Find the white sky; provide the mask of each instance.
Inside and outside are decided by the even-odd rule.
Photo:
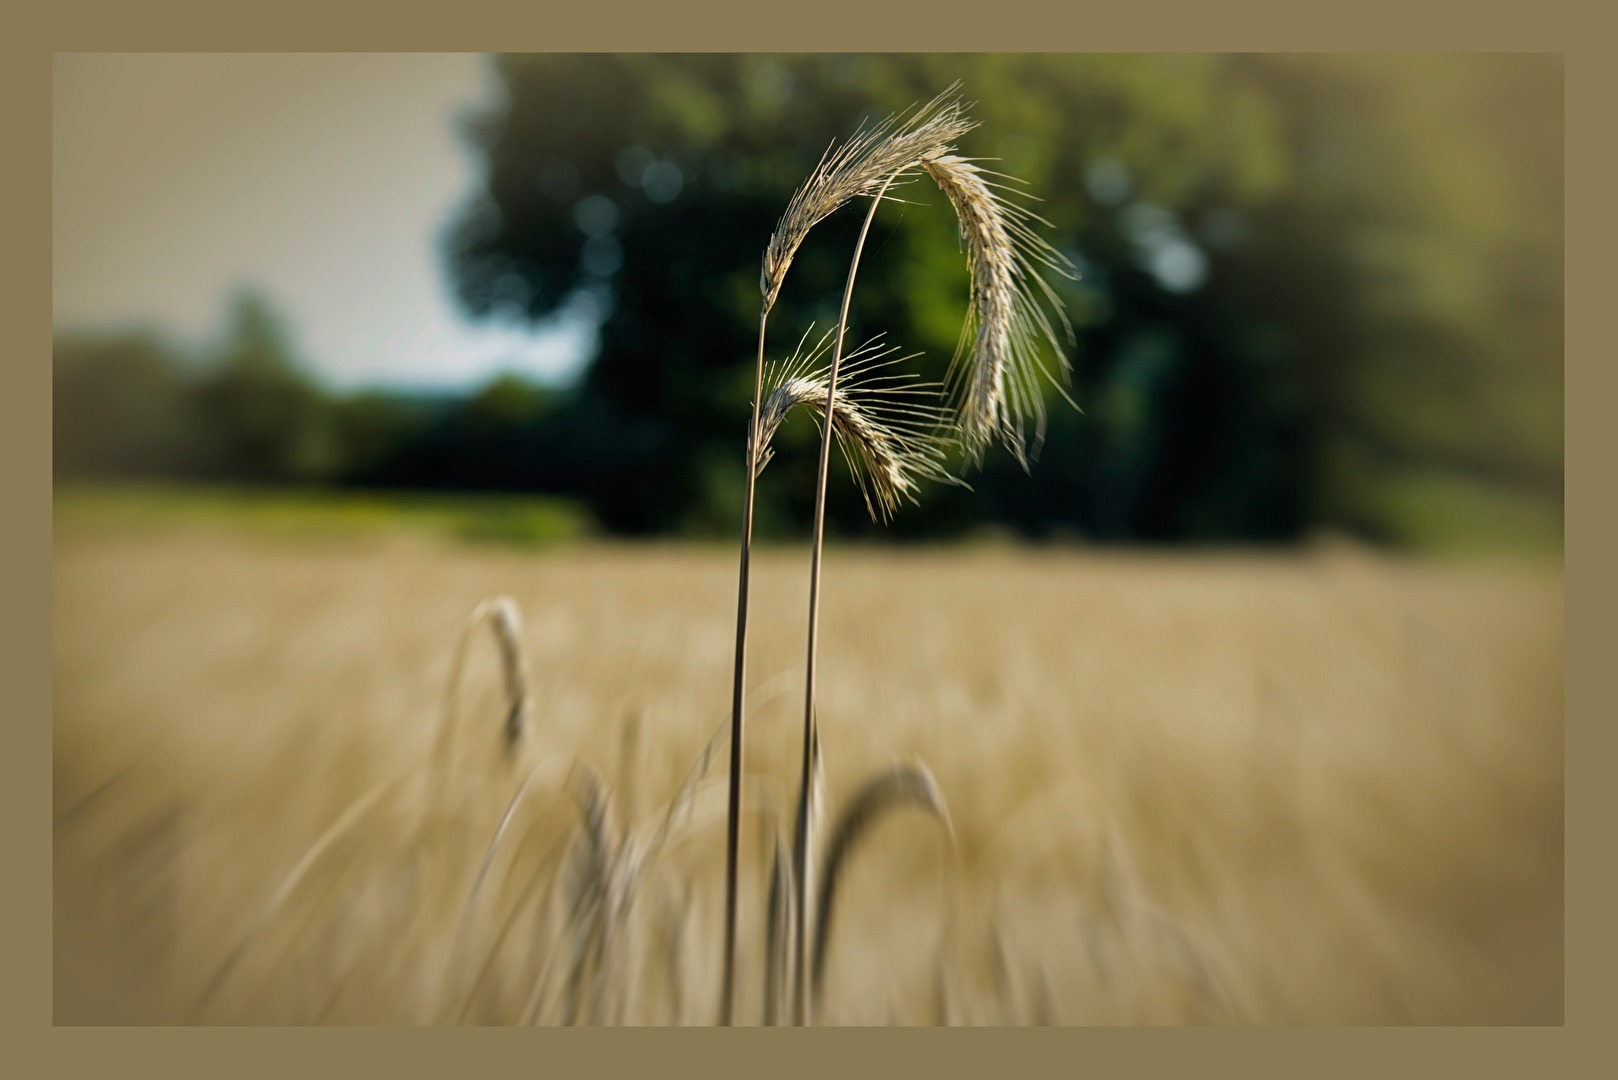
[[[454,305],[439,242],[446,225],[475,186],[478,165],[453,128],[455,117],[499,92],[485,57],[474,55],[154,55],[59,55],[54,73],[54,321],[61,327],[155,324],[191,344],[218,334],[229,295],[244,284],[260,287],[291,326],[301,359],[330,385],[467,388],[507,369],[550,382],[574,373],[594,349],[594,325],[567,321],[537,332],[509,325],[472,323]]]

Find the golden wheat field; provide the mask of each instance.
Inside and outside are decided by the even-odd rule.
[[[816,1024],[1184,1024],[1560,1023],[1562,1006],[1562,588],[1560,567],[1430,566],[1340,545],[1284,554],[1161,555],[1051,548],[862,548],[834,542],[827,551],[819,702],[827,836],[865,784],[896,765],[924,761],[948,819],[899,802],[851,841],[827,905]],[[737,565],[729,548],[584,544],[529,551],[454,545],[401,535],[275,541],[224,530],[97,529],[58,525],[54,569],[55,1010],[58,1023],[713,1024],[717,1016],[723,930],[726,754],[734,623]],[[738,1022],[785,1021],[769,917],[777,845],[790,842],[801,730],[807,561],[796,547],[755,556],[740,918]],[[519,612],[528,722],[514,754],[502,753],[507,708],[497,636],[467,622],[479,602],[505,595]],[[448,689],[464,642],[458,693]]]

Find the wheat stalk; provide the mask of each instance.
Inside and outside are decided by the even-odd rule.
[[[952,86],[926,105],[858,132],[841,146],[830,147],[808,180],[796,191],[763,253],[760,284],[762,293],[753,412],[748,441],[749,455],[745,489],[734,676],[730,779],[731,786],[727,842],[726,917],[721,1010],[721,1023],[731,1023],[734,997],[737,887],[744,725],[747,610],[752,523],[759,461],[752,454],[761,447],[760,426],[767,321],[796,251],[815,225],[855,198],[876,193],[879,200],[897,179],[924,161],[949,154],[952,141],[971,129]],[[836,370],[847,306],[845,295],[844,315],[839,324],[838,345],[827,390],[827,412],[833,412]]]
[[[780,997],[784,988],[785,950],[789,934],[791,874],[790,863],[778,833],[773,843],[770,882],[768,895],[765,944],[764,1026],[774,1026],[777,1021]]]
[[[624,902],[621,851],[624,831],[619,826],[614,793],[594,768],[581,761],[576,763],[569,789],[579,811],[586,843],[575,881],[572,909],[575,932],[574,951],[567,981],[564,1008],[564,1023],[572,1027],[579,1019],[585,1004],[583,993],[587,974],[594,976],[597,988],[591,1002],[599,1003],[613,932]]]
[[[763,395],[766,331],[773,295],[766,299],[760,315],[753,405],[747,443],[749,456],[746,473],[740,558],[731,719],[727,838],[725,931],[721,990],[720,1023],[727,1026],[731,1023],[734,1007],[735,961],[745,708],[747,626],[753,515],[758,467],[751,453],[759,442],[760,406]]]
[[[814,817],[813,793],[819,746],[815,706],[820,587],[824,533],[825,504],[831,443],[836,424],[830,421],[823,424],[814,511],[805,678],[804,730],[800,795],[800,842],[795,880],[798,915],[794,929],[794,1022],[799,1025],[808,1025],[812,1006],[809,998],[805,957],[806,935],[812,914],[809,908],[811,859]],[[853,288],[864,244],[876,211],[896,174],[886,180],[873,197],[856,242],[845,285],[830,366],[827,374],[825,412],[836,419],[838,378]]]
[[[1033,224],[1049,224],[1001,193],[1014,191],[972,160],[955,155],[953,141],[974,128],[952,86],[928,104],[858,132],[844,144],[830,148],[790,201],[764,252],[759,358],[750,431],[734,699],[724,978],[721,1017],[728,1024],[733,1004],[737,854],[739,832],[747,578],[753,502],[758,472],[769,462],[769,440],[790,410],[805,404],[824,420],[813,529],[802,771],[801,839],[794,882],[798,910],[794,929],[795,1021],[805,1023],[811,1006],[805,961],[813,826],[811,771],[816,749],[815,678],[826,484],[832,438],[835,433],[874,518],[887,519],[903,498],[913,500],[916,477],[947,478],[940,455],[952,429],[975,458],[993,441],[1002,441],[1025,468],[1043,443],[1045,415],[1040,376],[1051,376],[1041,358],[1042,342],[1054,347],[1064,377],[1068,364],[1042,300],[1054,309],[1071,341],[1073,331],[1043,270],[1076,277],[1069,261],[1035,233]],[[862,250],[877,208],[892,187],[916,171],[923,171],[941,187],[956,213],[967,256],[972,300],[948,378],[955,404],[948,416],[935,416],[935,434],[930,439],[909,426],[919,411],[885,417],[853,388],[839,401],[837,390],[851,298]],[[769,398],[764,397],[764,331],[792,259],[813,226],[860,196],[872,199],[851,257],[829,370],[822,381],[797,368],[774,380]],[[1031,418],[1034,428],[1031,450],[1023,428]]]
[[[729,1025],[733,1014],[735,966],[737,886],[742,773],[747,624],[752,530],[758,463],[750,454],[759,446],[767,322],[795,252],[814,226],[854,198],[888,188],[901,174],[927,159],[948,154],[952,140],[972,129],[950,87],[927,105],[859,132],[840,147],[829,148],[807,182],[795,194],[764,251],[761,272],[761,305],[752,417],[748,438],[749,456],[745,486],[733,686],[729,816],[727,838],[726,917],[720,1022]]]
[[[817,748],[815,686],[827,460],[837,412],[837,378],[853,287],[870,223],[890,184],[918,166],[937,182],[955,209],[968,255],[972,302],[949,379],[960,392],[951,425],[977,458],[990,441],[1002,440],[1026,468],[1030,457],[1022,434],[1025,417],[1034,418],[1034,455],[1043,439],[1045,417],[1038,375],[1048,374],[1039,357],[1041,338],[1051,342],[1066,372],[1066,361],[1039,298],[1053,306],[1071,336],[1059,299],[1041,274],[1041,268],[1071,275],[1071,264],[1031,229],[1040,219],[1000,194],[1007,187],[989,180],[976,163],[954,154],[945,137],[923,147],[914,131],[963,133],[970,128],[957,102],[940,99],[923,111],[923,123],[902,134],[860,142],[854,151],[824,164],[796,198],[785,220],[799,227],[846,192],[866,194],[878,178],[870,171],[878,166],[892,170],[876,191],[850,260],[823,407],[830,420],[825,427],[815,506],[806,673],[802,791],[802,840],[796,878],[798,918],[795,930],[796,1021],[807,1024],[813,1002],[806,980],[805,939],[814,921],[809,902],[813,819],[810,764]],[[765,294],[772,297],[770,271],[789,262],[796,232],[788,227],[780,244],[772,240],[771,252],[780,251],[775,265],[766,261]],[[798,395],[812,394],[817,388],[795,384]],[[975,326],[977,339],[970,350],[963,347]],[[894,492],[877,490],[886,507]],[[879,462],[867,470],[872,477],[879,473]]]

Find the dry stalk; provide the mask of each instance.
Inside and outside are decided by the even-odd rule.
[[[1048,374],[1040,359],[1041,342],[1050,342],[1066,372],[1066,360],[1041,300],[1053,307],[1072,338],[1060,301],[1040,271],[1047,270],[1073,277],[1070,263],[1032,230],[1039,218],[1000,194],[1009,189],[972,161],[955,155],[949,142],[972,128],[950,89],[903,126],[883,125],[828,155],[793,199],[767,250],[761,285],[769,307],[793,255],[809,228],[852,198],[873,195],[850,261],[830,367],[824,386],[796,375],[781,382],[764,408],[765,422],[754,424],[754,469],[767,462],[768,419],[801,403],[816,407],[825,419],[813,525],[799,839],[794,879],[797,896],[794,941],[794,1022],[808,1024],[813,1002],[806,980],[805,942],[816,922],[810,903],[815,821],[812,770],[818,761],[815,700],[819,603],[827,471],[833,432],[837,433],[874,514],[879,504],[885,517],[902,497],[912,497],[912,488],[885,430],[875,430],[853,401],[839,413],[838,381],[851,297],[863,248],[875,211],[892,184],[913,170],[923,170],[937,182],[956,211],[971,274],[971,306],[950,375],[959,397],[951,423],[975,457],[992,441],[1003,440],[1026,469],[1029,455],[1023,432],[1025,418],[1033,418],[1035,455],[1043,438],[1045,416],[1038,375]],[[939,459],[924,452],[919,459],[939,473]]]
[[[953,830],[946,805],[929,770],[920,762],[895,767],[869,780],[850,801],[831,832],[816,907],[812,977],[813,994],[818,1001],[822,990],[827,952],[838,887],[849,859],[860,843],[887,814],[907,806],[919,807],[940,822],[953,843]]]
[[[196,1016],[223,988],[229,978],[256,939],[260,936],[313,868],[334,845],[377,807],[383,798],[396,790],[400,782],[384,782],[376,785],[350,804],[345,810],[307,849],[266,901],[246,930],[206,984],[192,1008]]]
[[[797,894],[797,916],[794,928],[794,1023],[801,1026],[810,1023],[812,1006],[807,982],[806,941],[813,914],[809,906],[815,815],[815,784],[818,778],[819,746],[815,708],[820,586],[824,532],[825,503],[831,443],[836,424],[830,421],[823,426],[814,511],[808,625],[799,828],[800,838],[794,882]],[[852,293],[864,244],[876,210],[895,176],[889,176],[873,197],[852,255],[841,306],[834,349],[826,383],[825,414],[837,417],[837,388]]]
[[[791,868],[781,836],[777,835],[773,845],[769,893],[768,897],[765,948],[764,1019],[765,1026],[775,1026],[778,1020],[780,1001],[785,992],[786,946],[790,929],[791,909],[790,904]]]
[[[505,941],[518,924],[519,918],[547,880],[554,886],[556,877],[551,872],[558,867],[565,849],[564,843],[572,837],[565,836],[556,840],[538,863],[518,893],[516,903],[500,924],[485,959],[465,996],[458,1018],[459,1023],[466,1024],[474,1007],[498,960],[503,954]],[[541,909],[552,895],[548,890],[541,901]],[[537,983],[543,985],[545,981],[543,971]]]
[[[584,1004],[583,992],[587,975],[596,977],[598,1003],[603,974],[608,963],[611,940],[623,901],[620,853],[622,842],[613,793],[597,772],[582,761],[576,765],[570,791],[580,812],[586,845],[575,883],[572,922],[575,934],[572,963],[568,977],[563,1020],[570,1027],[579,1020]]]
[[[726,910],[720,1022],[729,1025],[734,1013],[737,884],[741,805],[748,594],[753,515],[759,462],[752,455],[760,445],[760,417],[767,322],[795,252],[814,226],[854,198],[887,190],[898,176],[926,160],[948,154],[953,140],[971,129],[951,87],[927,105],[858,133],[842,146],[830,148],[806,183],[794,195],[764,251],[761,270],[761,305],[752,417],[749,431],[739,578],[737,630],[734,668],[729,811],[727,842]],[[828,408],[834,398],[828,387]]]
[[[451,955],[451,961],[460,954],[469,934],[477,904],[493,864],[498,849],[507,834],[519,808],[530,793],[542,790],[555,782],[554,775],[564,760],[558,755],[544,760],[530,770],[522,784],[511,798],[480,863],[474,882],[464,906],[456,937],[457,944]]]
[[[727,1026],[732,1022],[734,1008],[735,962],[745,711],[746,655],[751,543],[758,464],[751,455],[759,443],[760,409],[763,393],[766,330],[769,311],[775,298],[767,295],[760,314],[754,397],[747,443],[749,458],[747,463],[739,573],[737,626],[734,657],[727,835],[725,926],[720,1013],[720,1024]]]

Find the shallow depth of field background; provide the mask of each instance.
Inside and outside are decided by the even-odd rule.
[[[828,814],[888,766],[925,761],[948,808],[949,830],[913,808],[880,820],[851,857],[836,900],[817,1021],[830,1024],[1559,1023],[1562,1014],[1561,67],[1541,56],[63,57],[56,68],[54,729],[56,1020],[61,1023],[714,1023],[723,907],[725,756],[679,793],[729,711],[740,499],[760,253],[786,200],[831,139],[959,81],[982,126],[961,147],[1024,179],[1083,278],[1059,287],[1075,325],[1073,409],[1053,395],[1047,442],[1029,474],[1000,453],[877,529],[841,469],[832,470],[819,686]],[[798,419],[762,479],[752,616],[739,1020],[768,1021],[763,952],[772,842],[787,829],[798,766],[815,428]],[[940,375],[965,315],[966,278],[947,205],[919,182],[876,216],[851,318],[856,341],[882,330]],[[806,244],[770,328],[772,357],[834,316],[857,215],[837,215]],[[453,704],[445,692],[474,607],[502,595],[520,610],[531,714],[519,754],[501,758],[501,670],[488,626],[473,627]],[[682,811],[632,889],[618,877],[674,801]],[[590,775],[603,817],[580,813]],[[449,708],[449,761],[433,756]]]

